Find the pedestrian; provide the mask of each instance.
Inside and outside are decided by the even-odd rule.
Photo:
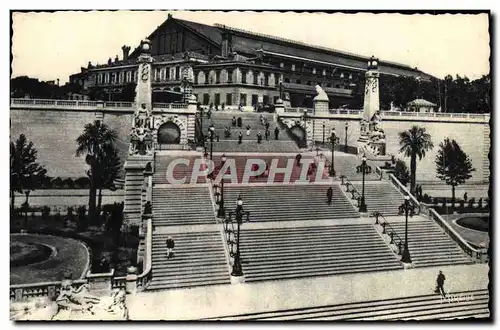
[[[467,192],[465,192],[463,198],[465,203],[466,201],[467,203],[468,197]]]
[[[440,269],[438,276],[437,277],[437,285],[435,291],[435,293],[440,293],[444,298],[446,295],[443,287],[445,279],[446,279],[444,275]]]
[[[233,115],[232,122],[232,126],[235,127],[236,127],[236,119]]]
[[[279,133],[279,129],[277,126],[274,131],[275,139],[276,140],[278,140]]]
[[[257,143],[260,144],[262,140],[262,136],[260,132],[261,131],[258,131],[257,138]]]
[[[173,258],[174,257],[174,253],[173,250],[175,246],[175,243],[172,237],[170,236],[169,235],[166,241],[167,253],[167,259]]]
[[[238,134],[238,144],[241,144],[242,142],[243,134],[242,136],[241,130]]]
[[[265,133],[266,142],[267,141],[269,141],[270,132],[269,129],[266,128]]]
[[[241,128],[242,126],[242,121],[241,117],[238,117],[237,122],[237,126]]]
[[[220,140],[219,134],[217,133],[216,132],[215,139],[216,137],[216,142],[219,142]]]
[[[295,158],[296,162],[296,165],[299,166],[302,156],[301,154],[297,154]]]
[[[270,125],[268,121],[266,120],[265,126],[267,130],[269,129]]]
[[[210,119],[211,118],[211,114],[212,114],[211,110],[209,109],[207,113],[207,118]]]
[[[329,187],[327,191],[327,196],[328,204],[330,205],[332,201],[333,194],[333,190],[332,187]]]
[[[250,127],[248,124],[246,127],[246,135],[249,136],[250,136]]]

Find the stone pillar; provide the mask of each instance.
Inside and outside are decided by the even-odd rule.
[[[283,100],[280,98],[279,98],[276,103],[275,106],[276,114],[279,115],[283,114],[285,112],[284,103],[283,105]]]
[[[379,78],[378,63],[378,59],[372,56],[368,62],[367,72],[365,74],[365,87],[364,106],[363,119],[367,121],[371,121],[374,115],[378,112],[380,108],[379,97]]]
[[[126,293],[132,294],[136,294],[137,292],[137,268],[132,266],[127,268],[126,283]]]
[[[150,53],[151,47],[150,41],[147,39],[141,42],[141,53],[137,61],[139,65],[138,70],[138,76],[136,88],[136,95],[135,100],[137,109],[144,109],[143,104],[146,110],[150,112],[152,109],[152,90],[151,86],[152,72],[152,65],[153,59]]]

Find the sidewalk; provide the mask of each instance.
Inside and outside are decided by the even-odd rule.
[[[236,285],[224,285],[155,292],[145,292],[127,297],[130,320],[194,320],[202,318],[295,308],[337,304],[422,295],[433,293],[438,270],[442,270],[446,277],[445,290],[449,293],[471,290],[486,289],[488,284],[488,266],[484,264],[472,265],[449,266],[437,268],[425,268],[372,273],[356,274],[255,283],[247,283]]]

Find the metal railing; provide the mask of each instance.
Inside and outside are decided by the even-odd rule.
[[[383,215],[383,214],[379,212],[375,212],[371,215],[376,218],[375,219],[375,225],[379,224],[380,225],[381,225],[383,230],[382,233],[387,235],[391,238],[389,244],[394,244],[398,249],[397,251],[398,255],[402,255],[404,244],[405,243],[403,239],[399,236],[395,229],[394,229]]]
[[[355,187],[348,179],[345,175],[341,175],[343,176],[340,176],[341,181],[341,185],[344,185],[346,188],[346,192],[351,194],[351,199],[357,201],[357,206],[359,210],[361,198],[361,194],[359,193]]]
[[[471,246],[458,232],[433,209],[429,207],[429,217],[433,219],[444,231],[448,235],[458,244],[463,251],[476,261],[482,262],[486,262],[488,259],[487,249],[476,249]]]
[[[421,214],[420,213],[422,208],[419,202],[401,182],[391,173],[389,173],[388,177],[393,184],[400,192],[401,193],[406,196],[406,195],[410,197],[410,201],[411,203],[415,208],[415,215]]]

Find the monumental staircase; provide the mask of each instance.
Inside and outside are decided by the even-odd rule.
[[[242,183],[244,176],[247,163],[250,164],[249,160],[257,160],[265,162],[270,170],[273,161],[276,162],[276,174],[271,183],[292,183],[301,179],[303,167],[305,168],[305,164],[297,164],[295,158],[298,154],[293,154],[275,155],[271,156],[264,154],[254,154],[242,155],[226,154],[226,162],[233,161],[236,169],[237,183]],[[250,176],[247,183],[264,183],[268,182],[268,178],[264,173],[258,177]],[[222,156],[222,154],[214,155],[213,156],[214,167],[220,168]],[[288,167],[292,170],[288,180],[285,180],[286,176],[282,173],[277,172]],[[320,177],[324,180],[328,179],[328,168],[325,166]],[[315,182],[317,176],[316,172],[312,172],[312,174],[309,178],[308,182]],[[314,157],[310,155],[303,155],[301,160],[311,159],[312,161]],[[308,180],[305,176],[303,180]],[[229,174],[229,170],[225,173]],[[231,181],[228,177],[227,181]],[[231,166],[229,164],[225,166]],[[322,170],[319,167],[318,170]]]
[[[243,265],[243,271],[247,282],[289,279],[306,277],[336,275],[342,274],[402,269],[402,266],[397,259],[371,224],[359,224],[355,225],[345,225],[260,229],[242,229],[240,246]]]
[[[274,185],[254,185],[250,186],[240,185],[233,186],[229,185],[225,187],[225,204],[226,208],[233,208],[239,195],[244,201],[244,210],[250,212],[250,221],[255,222],[271,221],[302,220],[327,220],[336,219],[359,218],[359,214],[348,200],[340,189],[339,185],[334,183],[330,185],[282,185],[278,184]],[[331,205],[327,203],[327,191],[328,187],[332,187],[333,191],[333,196]]]
[[[186,179],[185,183],[190,185],[192,178],[193,170],[196,164],[200,164],[200,169],[203,169],[201,164],[205,163],[204,162],[200,154],[187,153],[176,156],[167,154],[162,152],[163,153],[157,153],[155,157],[155,171],[153,177],[154,184],[166,184],[170,183],[167,179],[167,170],[172,163],[180,158],[184,159],[189,162],[189,165],[181,164],[179,163],[173,167],[173,179],[179,180],[184,178]],[[201,175],[192,183],[207,183],[206,177]]]
[[[214,137],[219,136],[219,142],[215,138],[213,144],[213,151],[218,152],[299,152],[300,150],[297,145],[288,135],[284,130],[280,130],[279,139],[275,141],[274,134],[274,129],[279,126],[272,114],[263,113],[262,115],[267,119],[270,125],[269,128],[270,134],[268,142],[265,138],[265,126],[261,124],[260,119],[261,113],[225,112],[217,112],[213,111],[210,120],[204,115],[202,128],[204,136],[208,136],[209,126],[214,125]],[[242,127],[232,127],[232,117],[242,117]],[[231,128],[231,136],[226,138],[224,134],[225,127]],[[259,131],[262,135],[262,144],[257,144],[257,135]],[[242,144],[238,144],[238,133],[242,132]],[[250,135],[247,136],[246,126],[250,125]],[[207,142],[208,149],[210,142]]]
[[[146,290],[172,289],[221,284],[229,284],[230,282],[228,266],[226,260],[223,243],[220,232],[216,231],[211,231],[207,232],[187,232],[171,234],[153,234],[152,263],[153,278]],[[175,242],[174,257],[169,259],[166,258],[166,240],[170,235]]]
[[[210,224],[216,224],[215,220],[213,210],[209,189],[206,185],[197,185],[195,186],[173,186],[164,188],[156,187],[153,188],[153,211],[154,215],[153,222],[153,226],[178,226],[187,225]]]
[[[367,213],[379,212],[386,216],[394,215],[398,215],[399,211],[399,206],[404,203],[404,197],[391,183],[384,181],[379,181],[375,182],[365,182],[365,203],[367,207]],[[353,185],[360,194],[362,193],[362,182],[354,182]]]
[[[449,236],[433,221],[426,220],[422,221],[408,221],[408,245],[412,261],[413,267],[433,267],[451,265],[470,264],[474,263],[470,257],[461,249],[453,239]],[[396,232],[399,237],[405,238],[405,222],[392,222],[390,225]]]
[[[315,321],[358,320],[373,321],[414,320],[419,321],[439,319],[443,320],[465,318],[489,318],[489,293],[487,289],[448,293],[453,296],[463,297],[473,297],[473,299],[462,299],[450,302],[441,299],[439,294],[431,294],[388,299],[320,306],[278,310],[255,313],[216,317],[206,320],[237,321],[250,321],[254,320],[269,321],[304,321],[308,320]]]

